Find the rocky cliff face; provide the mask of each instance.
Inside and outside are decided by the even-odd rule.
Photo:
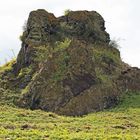
[[[18,102],[18,106],[34,109],[41,109],[67,115],[81,115],[96,111],[102,110],[106,108],[112,107],[118,103],[120,94],[126,90],[139,90],[140,76],[140,70],[134,68],[126,67],[121,60],[119,51],[111,45],[109,35],[105,30],[104,19],[96,11],[70,11],[67,15],[57,18],[52,14],[44,10],[38,10],[30,13],[25,30],[21,38],[22,42],[22,46],[18,56],[16,64],[14,64],[14,73],[19,78],[16,78],[17,88],[21,90],[22,94]]]
[[[83,11],[69,12],[68,15],[57,18],[52,14],[44,10],[38,10],[36,11],[32,11],[29,16],[25,30],[21,38],[22,42],[22,47],[17,59],[17,70],[18,70],[24,66],[33,63],[34,59],[32,59],[33,55],[32,56],[34,47],[36,47],[44,45],[48,45],[49,43],[53,43],[58,41],[62,41],[67,37],[71,39],[74,38],[78,40],[83,40],[89,43],[91,42],[93,43],[98,41],[106,43],[108,43],[110,39],[108,33],[106,33],[104,25],[104,21],[102,17],[97,13],[94,11],[90,12],[86,11]]]
[[[22,43],[22,47],[17,58],[17,64],[16,68],[17,72],[22,68],[25,66],[30,65],[32,62],[33,64],[34,59],[31,58],[34,57],[34,47],[43,45],[49,42],[51,34],[55,28],[55,24],[57,24],[57,20],[53,14],[51,14],[44,10],[39,10],[37,11],[32,11],[29,16],[29,18],[27,22],[27,25],[25,25],[25,31],[24,31],[22,36],[21,37]]]

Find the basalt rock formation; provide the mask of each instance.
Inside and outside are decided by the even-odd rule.
[[[21,37],[22,45],[21,49],[18,55],[16,63],[14,64],[12,73],[16,76],[12,81],[16,87],[22,93],[17,103],[17,106],[34,109],[42,109],[46,111],[51,111],[59,114],[70,115],[81,115],[105,109],[106,108],[112,107],[118,103],[120,95],[127,90],[140,90],[140,70],[137,68],[133,68],[123,63],[120,57],[120,53],[118,49],[114,47],[110,40],[109,34],[105,30],[105,22],[101,15],[94,11],[70,11],[64,16],[56,18],[53,14],[41,9],[31,12],[28,19],[27,24]]]

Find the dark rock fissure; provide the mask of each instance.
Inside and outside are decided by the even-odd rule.
[[[75,76],[75,79],[64,79],[63,84],[64,88],[65,86],[69,86],[74,96],[76,96],[83,92],[85,90],[89,88],[93,85],[96,84],[95,78],[89,74],[84,74],[86,75],[79,76]]]

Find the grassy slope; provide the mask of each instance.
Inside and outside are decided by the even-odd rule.
[[[16,108],[5,105],[0,105],[0,140],[28,140],[70,140],[68,139],[75,140],[103,140],[103,139],[108,140],[136,140],[140,139],[140,93],[128,93],[122,101],[122,102],[117,108],[104,111],[92,114],[82,117],[69,117],[59,116],[55,114],[42,111],[38,110],[34,111]]]

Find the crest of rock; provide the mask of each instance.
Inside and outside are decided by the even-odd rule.
[[[14,72],[18,78],[16,79],[17,87],[23,92],[18,102],[18,106],[34,109],[41,109],[58,113],[58,114],[71,115],[81,115],[111,107],[117,104],[120,94],[127,89],[131,90],[135,89],[139,90],[139,78],[136,81],[136,77],[140,77],[140,73],[138,69],[132,68],[126,71],[124,69],[124,64],[121,60],[119,50],[109,44],[110,40],[109,34],[105,30],[105,22],[101,15],[94,11],[70,11],[67,15],[56,18],[53,14],[41,9],[36,11],[32,11],[29,16],[25,29],[21,38],[22,42],[22,46],[18,56],[16,64],[14,64]]]

